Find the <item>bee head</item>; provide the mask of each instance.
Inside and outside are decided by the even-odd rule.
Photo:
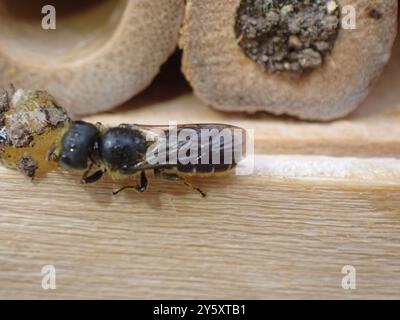
[[[59,163],[64,167],[70,169],[83,170],[87,168],[97,140],[99,136],[99,130],[95,125],[80,121],[78,121],[73,123],[69,130],[64,135],[61,141],[61,149],[59,153]]]

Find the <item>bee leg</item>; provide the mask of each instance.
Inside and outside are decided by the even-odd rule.
[[[199,188],[195,186],[190,182],[183,178],[182,179],[185,185],[200,193],[203,198],[204,198],[208,195],[206,193]]]
[[[146,176],[145,171],[142,171],[140,174],[140,182],[138,186],[136,187],[137,191],[142,193],[146,191],[148,186],[148,180]]]
[[[88,167],[84,172],[81,179],[81,183],[84,184],[83,182],[89,175],[89,174],[91,171],[93,167],[93,165],[91,162]]]
[[[154,169],[154,173],[155,177],[160,178],[171,181],[182,181],[182,178],[176,174],[170,173],[166,173],[159,169]]]
[[[155,169],[154,171],[154,175],[157,177],[167,180],[172,181],[181,181],[187,186],[200,193],[203,198],[206,197],[207,194],[199,188],[195,186],[183,177],[173,173],[166,173],[159,169]]]
[[[125,186],[114,192],[113,191],[113,195],[117,195],[123,191],[129,189],[134,189],[138,192],[142,193],[146,191],[148,186],[148,181],[146,175],[144,171],[143,170],[140,174],[140,180],[138,185],[134,186]]]
[[[88,170],[84,173],[81,180],[81,184],[89,184],[94,183],[101,179],[104,174],[104,171],[100,170],[99,170],[95,172],[91,175],[89,177],[89,173],[92,167],[91,165]]]

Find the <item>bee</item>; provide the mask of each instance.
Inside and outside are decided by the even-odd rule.
[[[153,171],[155,176],[169,180],[181,181],[205,196],[204,192],[190,183],[187,178],[195,176],[204,177],[225,175],[235,168],[241,156],[244,130],[238,127],[222,124],[194,124],[177,126],[174,134],[170,126],[149,126],[133,124],[124,124],[114,127],[108,127],[99,123],[95,125],[87,122],[79,121],[72,123],[63,135],[61,141],[54,151],[50,154],[50,158],[57,161],[64,169],[79,170],[85,170],[82,179],[83,184],[93,183],[99,180],[106,173],[115,179],[122,179],[129,177],[139,176],[139,183],[133,186],[126,186],[113,193],[117,194],[125,189],[134,189],[139,192],[145,192],[148,186],[147,171]],[[234,150],[240,145],[239,152]]]
[[[32,104],[27,108],[28,100],[20,101],[23,92],[18,93],[17,98],[13,97],[14,106],[4,109],[2,134],[3,146],[0,145],[0,156],[7,165],[13,164],[27,175],[33,178],[37,170],[46,171],[56,168],[83,172],[81,182],[85,184],[95,183],[106,174],[117,180],[139,180],[133,185],[127,185],[114,192],[115,195],[126,189],[133,189],[139,192],[146,192],[148,185],[147,172],[152,171],[155,177],[182,182],[197,191],[204,197],[206,193],[189,182],[190,177],[201,177],[220,176],[229,174],[245,156],[246,130],[235,126],[215,123],[182,125],[154,126],[134,124],[123,124],[116,126],[107,126],[100,123],[94,124],[82,121],[72,121],[66,116],[66,112],[51,100],[52,104],[47,101],[52,96],[46,96],[41,100],[41,104]],[[33,133],[32,122],[26,122],[20,131],[25,133],[23,141],[25,145],[15,139],[11,125],[12,120],[19,119],[18,115],[23,109],[25,118],[27,110],[32,113],[32,106],[41,106],[31,118],[45,119],[36,126]],[[47,120],[39,112],[56,117],[58,122]],[[38,93],[28,92],[30,98],[37,98]],[[27,133],[31,133],[30,139],[26,137]]]

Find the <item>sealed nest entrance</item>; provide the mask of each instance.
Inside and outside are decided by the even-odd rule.
[[[47,172],[57,168],[57,163],[47,161],[47,156],[52,147],[58,143],[67,127],[70,125],[70,119],[63,108],[59,107],[52,96],[43,91],[27,91],[20,89],[16,91],[12,89],[12,93],[0,90],[0,162],[7,167],[18,169],[27,176],[33,178],[36,172]]]
[[[340,28],[340,9],[336,0],[242,0],[237,12],[235,28],[236,37],[239,41],[239,45],[244,51],[246,55],[270,73],[283,72],[289,72],[299,74],[316,69],[322,65],[325,57],[332,51]]]

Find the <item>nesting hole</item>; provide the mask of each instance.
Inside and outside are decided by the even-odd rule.
[[[12,0],[0,0],[0,50],[16,59],[29,59],[33,62],[39,62],[46,63],[75,61],[101,48],[113,35],[118,27],[127,4],[127,0],[86,0],[72,1],[58,0],[54,1],[44,0],[17,1]],[[44,5],[53,5],[56,10],[56,30],[46,30],[42,28],[42,20],[45,15],[41,13]]]

